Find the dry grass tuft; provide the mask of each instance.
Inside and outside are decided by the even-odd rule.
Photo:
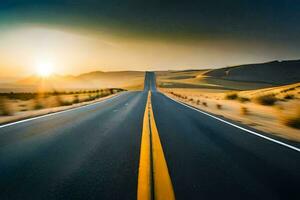
[[[242,103],[249,102],[251,100],[249,98],[243,97],[238,97],[238,101],[240,101]]]
[[[70,101],[63,101],[62,104],[62,106],[68,106],[74,104]]]
[[[225,99],[230,100],[234,100],[238,98],[238,94],[236,93],[228,93],[227,95],[226,93]]]
[[[284,97],[285,100],[290,100],[295,98],[295,95],[291,94],[286,94]]]
[[[202,105],[206,107],[209,105],[205,102],[202,102]]]
[[[60,95],[56,95],[55,98],[56,102],[58,106],[63,106],[64,105],[64,101],[62,99]]]
[[[216,108],[220,110],[222,109],[222,105],[220,104],[216,104]]]
[[[73,101],[62,100],[64,99],[59,95],[56,96],[56,101],[58,106],[68,106],[73,104]]]
[[[241,115],[249,115],[249,112],[248,108],[247,108],[243,106],[240,108],[240,111]]]
[[[8,116],[13,114],[13,110],[11,108],[9,104],[8,104],[6,99],[2,97],[0,97],[0,116]]]
[[[289,114],[281,115],[281,117],[280,117],[283,124],[290,127],[300,129],[300,107],[297,107],[294,111],[293,113]]]
[[[260,96],[256,98],[256,102],[262,105],[271,106],[275,104],[278,100],[274,95],[262,95],[264,96]]]
[[[78,95],[74,95],[73,104],[80,103],[80,101]]]
[[[44,108],[43,103],[42,105],[39,101],[35,101],[34,104],[34,108],[33,106],[34,110],[44,109],[42,108]]]

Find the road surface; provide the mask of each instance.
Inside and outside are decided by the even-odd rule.
[[[149,89],[151,93],[152,108],[164,156],[176,199],[300,199],[300,152],[258,136],[254,135],[189,108],[170,99],[156,90],[154,73],[146,72],[144,91],[136,92],[124,92],[117,96],[99,103],[61,113],[11,125],[0,128],[0,199],[137,199],[137,192],[143,119]]]

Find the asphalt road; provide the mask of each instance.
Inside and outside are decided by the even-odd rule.
[[[139,156],[143,115],[147,98],[147,92],[126,92],[115,98],[93,105],[79,109],[6,127],[0,129],[0,199],[116,199],[135,199],[136,197]]]
[[[176,198],[178,199],[300,199],[300,153],[294,150],[257,136],[222,122],[175,102],[157,91],[155,84],[155,74],[146,72],[145,83],[145,90],[140,92],[125,92],[114,98],[89,106],[5,127],[0,128],[0,199],[136,199],[137,191],[138,169],[143,117],[147,98],[147,91],[152,90],[152,105],[155,119]]]

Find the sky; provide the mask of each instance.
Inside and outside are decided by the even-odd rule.
[[[40,64],[50,63],[56,73],[65,74],[78,74],[89,71],[98,70],[106,71],[127,70],[163,70],[215,68],[248,63],[264,62],[274,60],[300,59],[300,2],[296,0],[168,0],[161,1],[155,0],[148,1],[136,0],[1,0],[0,7],[0,62],[1,76],[24,76],[34,73]]]

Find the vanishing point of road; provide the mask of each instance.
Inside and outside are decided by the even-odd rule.
[[[124,92],[101,102],[79,108],[16,123],[0,126],[0,200],[18,199],[22,200],[49,199],[98,199],[102,200],[161,199],[209,199],[282,199],[293,200],[300,199],[300,155],[299,144],[283,140],[216,116],[208,115],[198,110],[173,100],[156,90],[155,73],[146,71],[144,91]]]

